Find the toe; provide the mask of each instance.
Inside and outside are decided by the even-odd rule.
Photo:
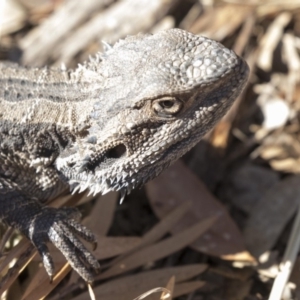
[[[89,229],[73,220],[68,220],[66,225],[69,227],[72,232],[84,239],[84,240],[93,244],[97,244],[97,241],[95,236]]]
[[[49,252],[48,248],[45,243],[41,243],[37,244],[35,242],[35,247],[36,247],[42,259],[43,264],[47,273],[50,278],[50,281],[52,281],[52,279],[55,273],[55,270],[53,260]]]

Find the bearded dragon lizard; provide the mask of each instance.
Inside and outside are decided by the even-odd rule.
[[[75,208],[51,208],[45,204],[68,188],[74,192],[88,190],[94,194],[120,191],[122,196],[157,176],[167,167],[194,146],[207,131],[211,129],[230,107],[245,85],[249,71],[246,62],[232,51],[215,41],[176,28],[153,34],[132,36],[118,42],[104,53],[98,54],[74,70],[43,68],[29,68],[10,63],[0,63],[0,220],[20,231],[33,243],[41,257],[45,268],[51,278],[54,274],[54,264],[47,246],[51,241],[63,254],[72,267],[88,282],[93,281],[95,271],[99,266],[98,261],[84,246],[79,238],[96,244],[95,236],[79,222],[80,215]]]

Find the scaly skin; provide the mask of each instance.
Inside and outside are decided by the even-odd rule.
[[[87,281],[93,281],[95,271],[99,266],[97,261],[78,239],[80,237],[92,243],[96,242],[94,235],[79,223],[80,214],[73,208],[56,209],[47,207],[45,203],[69,187],[75,192],[88,189],[94,194],[120,191],[122,196],[160,174],[162,170],[192,148],[200,139],[226,112],[245,85],[248,75],[248,67],[244,60],[217,42],[177,29],[172,29],[152,35],[137,35],[118,42],[110,49],[72,71],[49,69],[30,69],[11,64],[0,64],[0,219],[22,232],[34,244],[41,256],[47,272],[52,277],[54,273],[53,263],[46,244],[49,240],[63,253],[73,268]]]

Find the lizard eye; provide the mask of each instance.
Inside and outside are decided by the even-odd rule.
[[[181,101],[179,99],[170,97],[166,97],[153,101],[152,106],[152,107],[154,111],[158,116],[165,117],[171,117],[179,112],[183,106]]]

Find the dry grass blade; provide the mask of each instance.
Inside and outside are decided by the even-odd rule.
[[[140,272],[134,275],[131,275],[116,279],[107,282],[98,286],[94,290],[95,294],[98,299],[121,300],[122,299],[126,300],[135,298],[146,291],[158,286],[161,286],[171,278],[169,277],[175,276],[177,284],[179,282],[185,281],[198,275],[205,271],[208,265],[202,264],[196,264],[194,265],[190,265],[178,267],[167,268],[144,272]],[[88,296],[88,292],[85,292],[75,298],[74,300],[85,300]]]
[[[51,282],[50,284],[50,280],[45,271],[43,268],[40,268],[36,275],[33,277],[31,281],[22,298],[22,300],[35,300],[44,299],[65,277],[71,270],[70,264],[66,263],[64,264],[62,263],[58,264],[57,265],[59,272],[54,276],[52,284]]]
[[[96,298],[92,288],[90,284],[88,284],[88,289],[90,297],[91,300],[96,300]]]
[[[175,289],[174,296],[177,297],[194,292],[195,291],[200,288],[202,288],[205,284],[205,282],[201,281],[190,281],[192,282],[187,282],[176,285]],[[146,299],[144,298],[139,298],[142,296],[147,296],[146,300],[171,300],[170,296],[168,289],[167,290],[163,292],[162,296],[158,298],[157,296],[153,295],[153,293],[157,291],[161,291],[162,288],[156,288],[145,293],[139,297],[133,300]]]
[[[147,297],[147,300],[172,300],[172,298],[175,282],[175,276],[172,276],[167,285],[166,288],[158,287],[160,288],[155,288],[145,293],[134,299],[135,300],[139,300],[143,299]],[[154,293],[158,293],[156,292],[162,292],[161,296],[158,299],[158,297],[153,295]]]
[[[28,240],[22,239],[18,245],[17,245],[12,249],[1,263],[0,266],[0,275],[5,269],[9,268],[9,264],[13,261],[13,259],[17,258],[21,256],[23,252],[25,252],[28,247],[30,247],[30,243]]]
[[[143,265],[150,262],[157,260],[177,251],[192,243],[215,223],[217,217],[211,217],[194,225],[187,229],[179,233],[156,244],[149,246],[138,251],[127,257],[116,265],[113,266],[108,270],[99,276],[99,280],[100,279],[108,278],[128,271]]]
[[[17,247],[17,251],[13,251],[13,250],[10,252],[14,252],[14,255],[8,255],[3,263],[4,266],[8,266],[8,262],[10,264],[13,259],[14,258],[18,258],[17,259],[13,267],[9,269],[5,276],[2,277],[0,283],[0,295],[1,295],[13,284],[15,280],[23,270],[29,263],[32,260],[36,253],[36,251],[32,245],[27,245],[29,244],[25,242],[21,244],[21,247]],[[15,254],[19,252],[21,252],[22,253],[17,256]]]
[[[168,282],[166,286],[166,289],[169,290],[169,298],[167,298],[167,299],[172,300],[173,298],[174,289],[175,285],[175,276],[172,276]],[[166,296],[164,292],[161,297],[161,299],[165,299],[164,297],[167,297],[167,294]]]
[[[6,242],[9,240],[12,235],[14,231],[15,230],[11,227],[9,227],[5,232],[3,236],[1,237],[0,242],[0,258],[3,254],[3,253],[5,246]],[[1,274],[1,270],[0,272]]]
[[[162,297],[164,298],[161,297],[157,300],[162,299],[170,299],[170,291],[168,289],[161,287],[157,287],[159,288],[155,288],[150,290],[146,292],[134,299],[135,300],[141,300],[146,298],[146,296],[149,300],[149,297],[147,296],[154,294],[154,293],[163,292],[166,296]]]
[[[300,246],[300,205],[298,205],[298,209],[297,216],[294,222],[293,228],[289,238],[288,244],[281,264],[280,265],[280,271],[275,280],[270,295],[269,300],[280,300],[284,290],[286,284],[290,276],[294,266]]]

